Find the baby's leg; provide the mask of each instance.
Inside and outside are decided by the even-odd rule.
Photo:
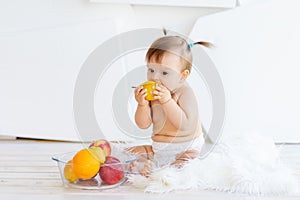
[[[180,168],[181,167],[186,163],[191,160],[197,158],[199,156],[200,152],[196,150],[188,150],[182,153],[177,156],[176,155],[176,160],[170,165],[173,165]]]
[[[132,172],[136,171],[135,168],[141,174],[145,176],[148,176],[151,172],[152,166],[152,162],[154,154],[153,149],[152,151],[152,146],[148,145],[143,145],[145,146],[138,146],[127,148],[126,151],[138,155],[138,157],[136,161],[131,164],[130,168]],[[144,166],[140,167],[140,164]]]

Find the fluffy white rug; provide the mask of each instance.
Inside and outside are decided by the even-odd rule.
[[[255,134],[251,134],[246,138],[238,136],[227,137],[218,143],[210,154],[204,158],[195,159],[186,164],[184,168],[178,169],[170,166],[153,172],[148,178],[140,175],[130,175],[128,181],[135,187],[144,189],[145,192],[159,193],[163,193],[175,190],[196,189],[211,189],[220,191],[244,193],[255,195],[274,195],[293,194],[298,193],[298,188],[297,181],[291,170],[280,161],[279,156],[279,152],[272,140]]]

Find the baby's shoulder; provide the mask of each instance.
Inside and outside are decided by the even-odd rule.
[[[178,92],[179,94],[184,95],[192,93],[193,94],[194,93],[192,88],[188,85],[183,85]]]
[[[176,94],[178,98],[178,99],[188,97],[190,98],[195,96],[194,93],[193,89],[189,86],[187,85],[185,85],[181,87],[180,90],[176,91],[179,93]]]

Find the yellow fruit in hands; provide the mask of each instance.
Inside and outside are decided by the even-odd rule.
[[[94,177],[98,172],[100,168],[101,163],[105,162],[105,156],[103,151],[98,149],[96,146],[95,148],[93,148],[83,149],[76,153],[76,154],[73,158],[73,166],[72,168],[76,176],[81,179],[88,179]],[[103,159],[103,154],[104,156],[104,162]]]
[[[144,98],[149,101],[155,100],[154,96],[152,92],[155,90],[154,87],[156,84],[156,82],[152,81],[146,81],[148,82],[144,82],[142,85],[144,89],[147,89],[147,96]]]
[[[73,170],[73,163],[71,159],[70,161],[69,161],[65,164],[64,171],[64,175],[65,179],[69,181],[70,182],[76,182],[74,181],[78,180],[78,178],[75,174]]]

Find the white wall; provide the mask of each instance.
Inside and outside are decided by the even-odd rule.
[[[165,27],[186,35],[193,29],[190,35],[193,39],[211,39],[218,47],[207,52],[214,61],[223,81],[227,100],[226,122],[224,129],[225,133],[238,132],[245,135],[249,131],[254,131],[271,136],[278,142],[299,142],[300,130],[298,125],[300,109],[299,82],[298,76],[299,70],[298,47],[300,46],[298,21],[300,17],[297,10],[299,3],[295,0],[269,0],[265,1],[253,0],[241,0],[242,7],[226,11],[226,9],[153,6],[137,6],[91,3],[87,0],[30,0],[20,1],[0,1],[0,135],[8,135],[24,137],[65,140],[79,140],[73,123],[72,99],[75,80],[82,64],[91,52],[104,41],[121,32],[138,28],[147,28],[151,27],[160,28]],[[109,132],[109,139],[127,139],[119,134]],[[97,111],[97,116],[102,115],[101,111]],[[112,127],[107,126],[107,131]]]
[[[190,36],[193,40],[211,40],[217,47],[206,51],[212,59],[213,59],[224,84],[226,98],[226,120],[224,126],[224,134],[228,134],[237,133],[245,136],[253,132],[257,132],[263,135],[272,137],[277,142],[300,142],[300,129],[299,125],[300,115],[300,82],[299,78],[300,70],[299,49],[300,43],[299,10],[299,1],[293,0],[278,0],[258,1],[258,0],[235,9],[212,15],[199,18]]]
[[[47,0],[41,1],[35,0],[1,1],[0,6],[0,124],[0,135],[10,135],[22,137],[65,140],[79,140],[74,126],[72,108],[72,101],[74,85],[80,67],[90,53],[105,40],[121,32],[135,28],[152,27],[160,28],[165,27],[187,35],[190,31],[196,19],[200,16],[222,11],[222,9],[206,8],[189,8],[150,6],[137,6],[91,3],[81,0]],[[112,134],[109,139],[115,139]]]

